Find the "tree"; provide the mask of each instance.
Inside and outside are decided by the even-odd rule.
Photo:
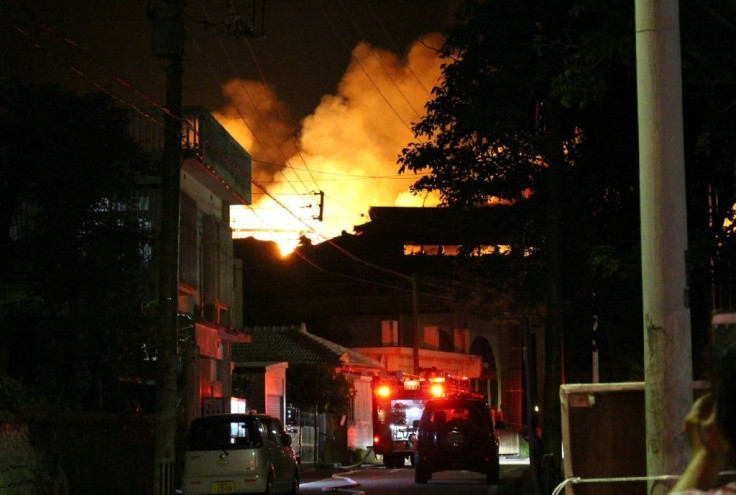
[[[734,229],[736,194],[736,181],[734,177],[734,159],[736,155],[736,142],[732,139],[736,116],[736,68],[731,61],[736,57],[736,3],[710,0],[699,2],[681,2],[681,28],[683,71],[683,102],[688,200],[688,226],[689,236],[688,257],[691,295],[702,295],[691,299],[691,311],[693,322],[693,344],[696,378],[707,379],[702,350],[707,347],[707,333],[703,331],[695,332],[696,326],[704,327],[712,310],[736,305],[734,296],[736,292],[736,233]]]
[[[546,277],[544,451],[552,461],[552,477],[558,471],[561,447],[558,388],[561,381],[563,324],[582,318],[590,326],[591,309],[575,314],[577,300],[590,303],[594,261],[612,261],[594,254],[602,249],[615,260],[628,258],[638,242],[636,227],[636,136],[633,76],[633,10],[622,2],[569,1],[555,2],[465,1],[440,53],[445,60],[442,81],[427,108],[427,116],[413,128],[420,141],[409,144],[400,157],[401,170],[429,172],[413,186],[415,191],[438,190],[447,206],[463,207],[485,205],[497,200],[511,203],[519,218],[515,249],[532,255],[519,258],[528,275],[519,279],[512,293],[535,294],[526,286]],[[566,347],[588,349],[589,337],[577,347],[565,331]],[[620,262],[617,267],[633,268]]]
[[[346,414],[350,411],[351,384],[343,374],[337,373],[331,367],[308,365],[295,365],[289,367],[287,371],[287,397],[305,413],[317,409],[317,413]]]
[[[427,107],[427,116],[413,127],[418,141],[409,144],[399,157],[400,171],[423,171],[427,174],[413,185],[414,192],[438,190],[448,207],[483,206],[499,199],[510,203],[517,216],[516,250],[532,250],[516,268],[523,276],[506,279],[511,297],[539,295],[528,287],[547,277],[546,332],[545,453],[556,456],[559,452],[558,370],[562,367],[556,347],[564,340],[565,371],[568,381],[585,381],[589,364],[592,315],[598,318],[599,345],[610,348],[602,361],[604,379],[641,379],[641,292],[638,220],[638,156],[636,112],[633,3],[617,1],[599,2],[584,0],[521,3],[503,0],[465,0],[440,52],[445,61],[442,79]],[[721,227],[734,205],[733,143],[734,109],[733,45],[736,10],[732,4],[709,1],[683,4],[683,65],[691,260],[692,304],[707,312],[709,293],[733,294],[733,236]],[[702,322],[694,321],[694,335],[704,335]],[[499,285],[493,274],[485,274],[488,285]],[[718,271],[708,268],[718,263]]]
[[[42,392],[52,401],[75,407],[118,408],[119,377],[137,373],[143,360],[142,342],[146,327],[141,310],[141,285],[144,266],[143,248],[149,240],[141,224],[136,196],[136,177],[142,173],[146,162],[129,136],[125,113],[112,107],[110,100],[100,93],[80,96],[52,87],[29,87],[7,81],[0,88],[0,116],[3,132],[0,136],[0,216],[2,258],[0,262],[0,279],[5,290],[0,296],[0,372]]]

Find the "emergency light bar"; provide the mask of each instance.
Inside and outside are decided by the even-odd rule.
[[[390,396],[391,394],[391,390],[389,386],[384,385],[377,388],[376,393],[379,396],[385,398]]]

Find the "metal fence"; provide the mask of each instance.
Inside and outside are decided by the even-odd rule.
[[[553,490],[552,495],[560,495],[563,493],[570,495],[575,491],[574,486],[584,487],[590,489],[584,493],[621,493],[621,486],[613,486],[624,484],[640,486],[642,492],[650,494],[655,492],[662,485],[664,485],[664,491],[669,492],[681,475],[654,475],[650,476],[610,477],[593,478],[571,477],[564,480]],[[736,471],[723,471],[719,473],[718,486],[723,485],[727,483],[736,481]],[[632,490],[626,490],[627,493],[632,493]]]
[[[572,477],[567,479],[562,482],[553,490],[552,495],[559,495],[566,492],[567,487],[571,488],[575,485],[595,484],[600,485],[606,484],[606,485],[622,483],[652,483],[652,493],[654,487],[661,483],[666,483],[669,491],[669,487],[679,478],[679,475],[663,475],[659,476],[646,476],[598,478],[590,478]]]
[[[292,437],[292,446],[300,462],[309,464],[316,463],[317,459],[317,446],[316,442],[317,434],[315,426],[291,426],[287,426],[287,431]]]

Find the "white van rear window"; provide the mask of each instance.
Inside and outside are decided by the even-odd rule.
[[[206,417],[195,420],[192,424],[188,438],[188,450],[224,450],[246,448],[256,448],[262,446],[262,439],[257,421],[253,418],[241,417],[237,418],[231,417]]]

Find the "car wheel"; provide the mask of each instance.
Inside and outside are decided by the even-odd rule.
[[[495,457],[490,460],[487,466],[486,475],[486,484],[499,484],[500,473],[499,458]]]
[[[431,479],[431,467],[424,461],[419,458],[415,460],[415,482],[421,484],[427,483],[428,480]]]

